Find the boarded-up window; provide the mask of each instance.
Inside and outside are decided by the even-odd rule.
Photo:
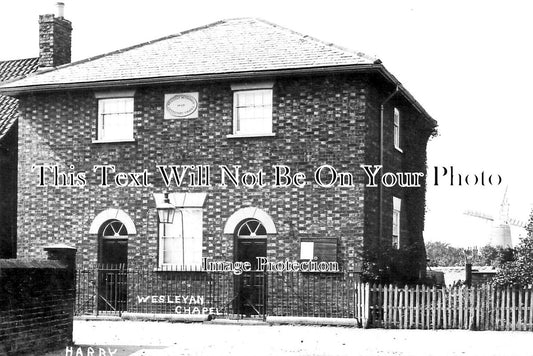
[[[328,262],[337,262],[337,239],[331,238],[318,239],[302,239],[300,243],[300,259],[307,260],[313,260]]]

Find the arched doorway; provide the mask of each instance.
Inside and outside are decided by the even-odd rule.
[[[99,253],[98,255],[100,264],[115,265],[120,265],[127,266],[127,254],[128,232],[126,226],[120,221],[116,219],[106,221],[102,226],[99,236]]]
[[[267,231],[262,222],[254,218],[250,218],[242,221],[237,226],[235,233],[235,251],[234,255],[235,262],[249,262],[251,266],[251,271],[245,272],[241,275],[235,277],[236,294],[237,294],[235,309],[237,314],[246,315],[262,315],[265,313],[266,301],[266,274],[259,270],[258,258],[266,258],[267,252]]]
[[[99,264],[98,283],[98,311],[119,312],[127,310],[127,264],[128,242],[128,231],[124,223],[116,219],[111,219],[104,222],[99,230],[98,237],[98,260]]]

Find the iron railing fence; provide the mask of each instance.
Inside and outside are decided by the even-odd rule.
[[[255,272],[244,272],[238,276],[230,272],[213,272],[142,269],[127,268],[123,265],[98,265],[93,267],[77,269],[76,315],[100,315],[105,314],[120,315],[124,312],[160,314],[206,314],[217,317],[263,317],[267,315],[280,316],[350,318],[357,317],[355,302],[357,291],[355,278],[342,273]]]
[[[195,314],[213,317],[240,318],[245,316],[264,318],[269,316],[284,317],[350,318],[357,319],[359,325],[375,327],[417,329],[533,330],[533,288],[500,288],[489,285],[470,287],[460,286],[449,288],[438,288],[421,285],[415,286],[372,285],[357,281],[357,277],[344,273],[254,272],[245,272],[237,276],[230,272],[218,272],[130,269],[123,265],[101,265],[77,270],[76,314],[107,314],[120,315],[124,313],[175,314]]]

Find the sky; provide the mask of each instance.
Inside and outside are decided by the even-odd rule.
[[[427,189],[427,210],[424,236],[426,241],[444,241],[456,246],[485,245],[491,223],[462,214],[466,210],[477,210],[495,216],[507,186],[511,216],[527,222],[533,204],[533,188],[530,183],[533,171],[532,152],[533,112],[530,108],[533,86],[532,5],[525,1],[459,1],[455,0],[441,1],[414,0],[398,1],[301,1],[297,0],[243,1],[166,1],[162,0],[140,1],[65,0],[65,17],[73,23],[72,57],[74,61],[165,36],[227,18],[258,17],[305,34],[380,58],[387,69],[397,77],[439,124],[439,134],[428,143],[428,166],[431,174],[435,167],[454,167],[455,181],[433,185],[433,174]],[[3,1],[0,25],[1,60],[38,56],[38,14],[55,13],[55,1],[43,0]],[[503,177],[500,185],[458,185],[458,174],[481,177],[483,171],[485,176]],[[513,243],[518,243],[518,236],[524,232],[514,228]]]

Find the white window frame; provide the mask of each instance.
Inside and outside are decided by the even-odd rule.
[[[158,240],[158,253],[157,260],[158,266],[157,271],[200,271],[201,267],[203,248],[203,208],[207,193],[203,192],[176,192],[172,193],[168,193],[168,198],[171,205],[175,207],[175,212],[172,224],[165,224],[159,223]],[[168,245],[165,244],[167,238],[175,240],[169,242],[174,242],[174,260],[171,261],[165,260],[165,249]],[[165,194],[161,193],[153,193],[156,208],[161,206],[165,201]]]
[[[246,83],[240,84],[235,84],[231,86],[233,93],[233,130],[231,135],[227,135],[228,138],[251,137],[257,137],[274,136],[273,129],[273,82],[263,82],[250,84]],[[255,109],[260,108],[266,109],[266,115],[253,118],[248,118],[248,120],[264,120],[262,125],[257,125],[257,127],[266,127],[266,130],[243,130],[241,127],[241,119],[239,115],[242,109]],[[245,105],[241,106],[239,103],[241,98],[252,95],[258,94],[267,99],[267,103],[262,105]]]
[[[202,261],[203,235],[203,209],[195,207],[193,208],[177,208],[174,216],[174,220],[172,224],[167,224],[159,223],[159,242],[158,265],[161,270],[176,270],[189,271],[200,270]],[[172,249],[176,249],[172,253],[166,254],[166,249],[171,244]],[[171,256],[172,260],[165,260],[166,256]]]
[[[392,225],[392,246],[397,249],[399,249],[401,245],[401,211],[402,199],[395,197],[393,197],[393,202]]]
[[[401,114],[399,109],[395,107],[394,108],[393,112],[394,130],[394,146],[398,151],[403,152],[402,148],[401,147],[401,140],[400,142],[401,134],[401,126],[400,121],[401,123]]]
[[[98,101],[98,109],[97,128],[96,139],[93,140],[93,143],[124,142],[134,142],[134,91],[118,91],[116,92],[110,92],[96,93],[95,96]],[[124,126],[124,130],[119,130],[113,135],[109,133],[106,136],[105,123],[106,115],[109,115],[107,119],[113,119],[113,116],[120,116],[129,123]],[[118,103],[122,100],[127,108],[125,112],[114,112],[108,113],[104,112],[105,104],[108,103],[112,103],[113,101]]]

